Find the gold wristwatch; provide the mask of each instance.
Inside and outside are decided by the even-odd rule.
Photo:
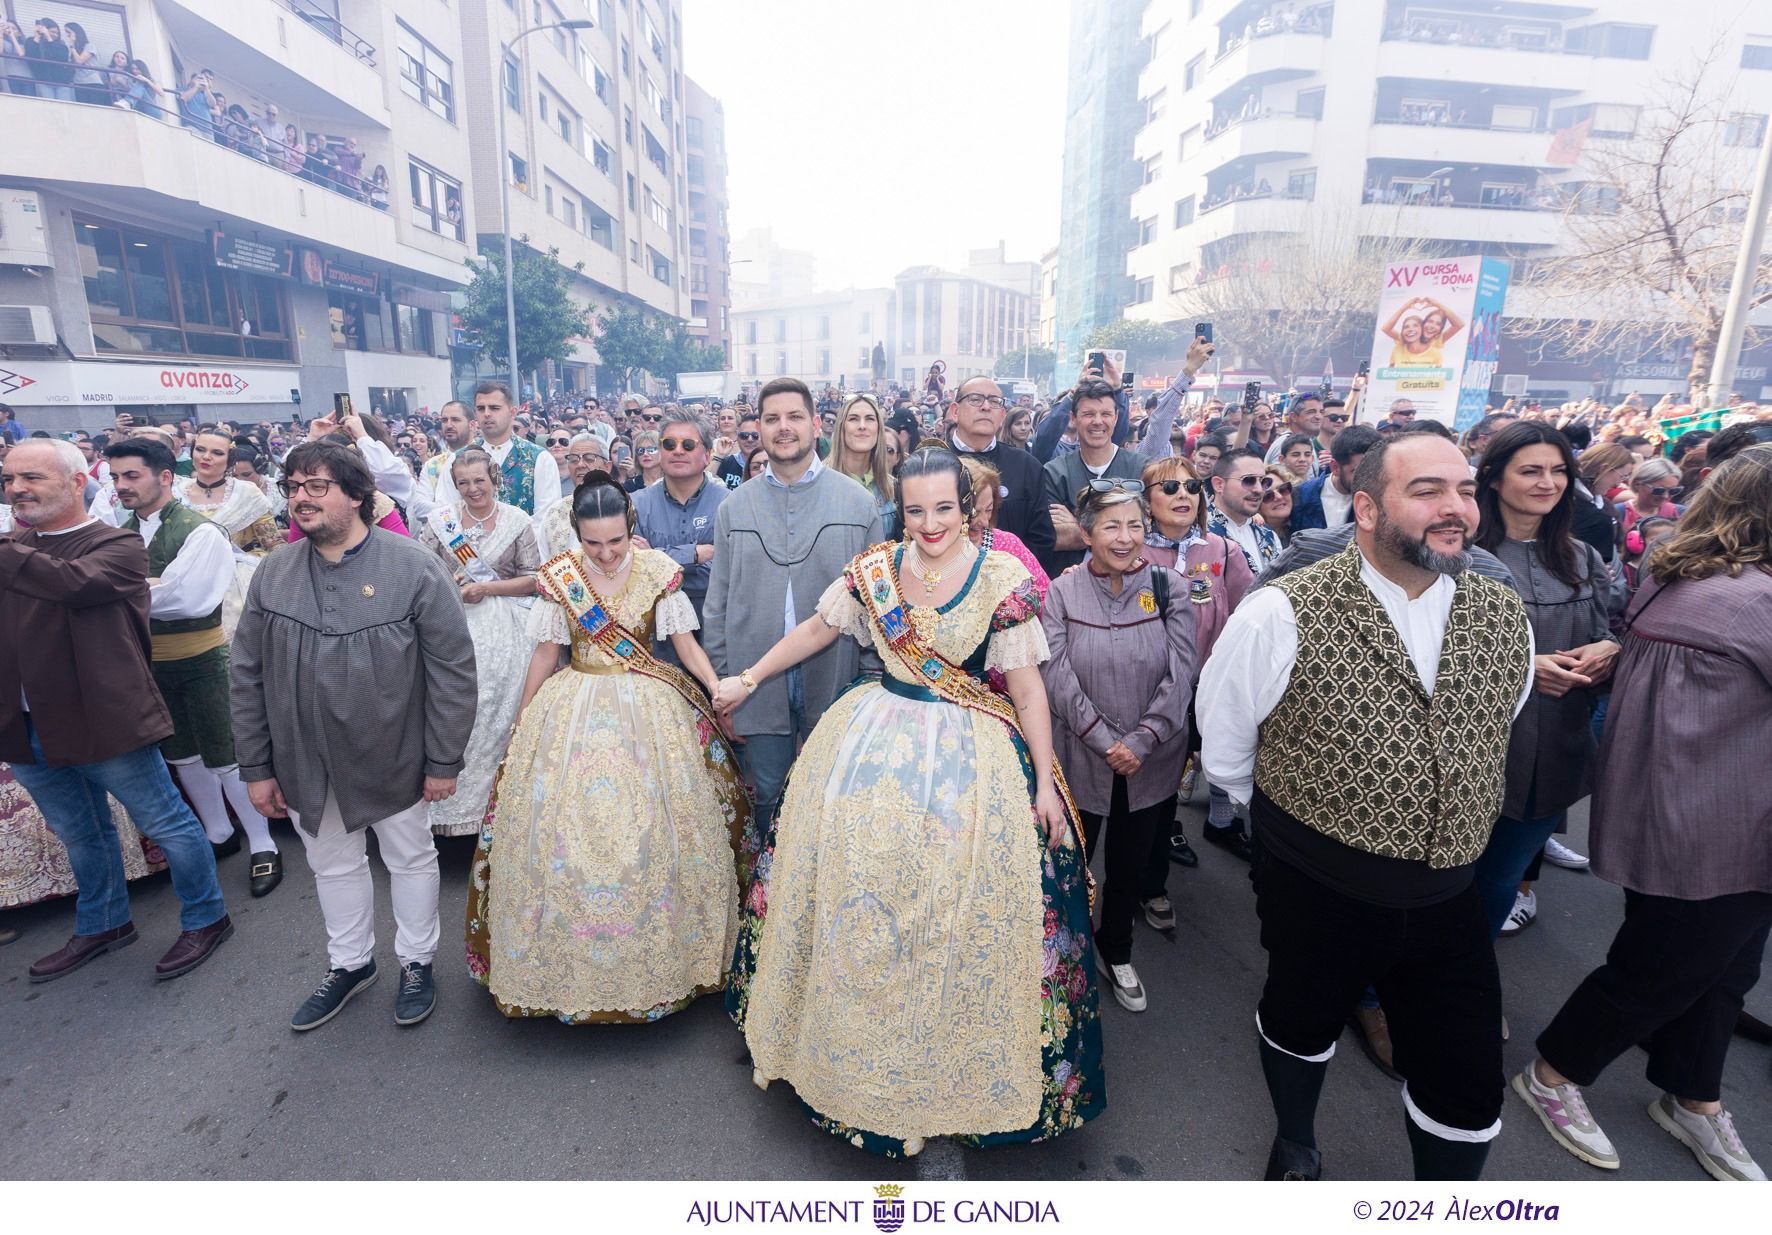
[[[752,694],[758,689],[758,685],[752,674],[750,669],[745,669],[737,675],[739,680]]]

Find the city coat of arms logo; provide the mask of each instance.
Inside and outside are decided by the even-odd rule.
[[[873,1220],[877,1229],[887,1235],[895,1235],[904,1222],[905,1206],[902,1197],[904,1188],[897,1184],[884,1184],[875,1186],[876,1198],[873,1205]]]

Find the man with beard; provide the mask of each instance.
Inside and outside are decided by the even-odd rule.
[[[238,851],[241,843],[227,812],[231,805],[251,843],[250,891],[255,898],[269,894],[283,879],[281,858],[265,817],[253,807],[236,762],[229,712],[229,651],[222,629],[222,601],[235,577],[232,545],[222,527],[174,497],[171,453],[157,438],[133,438],[110,444],[106,450],[119,503],[130,513],[121,526],[141,536],[148,553],[153,676],[173,720],[174,733],[161,744],[161,753],[184,787],[219,860]]]
[[[1532,638],[1520,600],[1510,589],[1469,571],[1467,545],[1479,522],[1473,479],[1461,451],[1438,437],[1410,434],[1370,448],[1355,475],[1355,540],[1347,550],[1250,594],[1227,624],[1202,675],[1197,704],[1206,775],[1250,808],[1255,830],[1254,887],[1269,971],[1256,1017],[1260,1055],[1278,1125],[1265,1176],[1270,1179],[1319,1179],[1314,1115],[1335,1041],[1364,989],[1374,986],[1388,1014],[1417,1179],[1478,1179],[1499,1124],[1503,1092],[1499,976],[1472,870],[1500,809],[1510,725],[1532,687]],[[1357,760],[1323,757],[1344,745],[1349,718],[1359,718],[1365,750]]]
[[[176,977],[203,963],[233,932],[201,825],[177,793],[158,746],[173,733],[173,723],[150,672],[148,556],[137,534],[112,527],[88,515],[81,499],[86,475],[82,454],[68,441],[30,440],[11,449],[3,462],[6,496],[19,527],[0,541],[0,703],[0,753],[65,847],[78,888],[73,936],[64,947],[30,965],[31,982],[52,981],[136,940],[120,846],[106,794],[122,802],[138,829],[164,851],[181,910],[181,934],[155,968],[158,980]]]
[[[455,454],[473,441],[474,425],[465,404],[458,400],[453,400],[443,405],[439,415],[439,433],[445,448],[426,462],[416,482],[428,494],[435,496],[440,476],[449,475]]]
[[[291,450],[281,484],[302,539],[265,558],[254,575],[233,644],[231,699],[235,744],[252,802],[263,815],[290,817],[302,835],[327,930],[330,971],[291,1020],[296,1031],[318,1028],[375,979],[373,886],[366,855],[366,829],[373,827],[389,878],[401,983],[394,1006],[397,1025],[424,1021],[435,1005],[432,961],[437,947],[439,875],[426,804],[452,796],[474,720],[477,695],[474,651],[455,583],[437,556],[416,541],[373,526],[374,480],[358,452],[322,439]]]
[[[764,386],[757,397],[763,448],[769,461],[762,476],[730,493],[715,513],[712,568],[703,611],[703,644],[716,672],[723,678],[747,670],[814,611],[823,592],[860,552],[884,538],[875,499],[851,478],[826,468],[816,457],[817,424],[811,390],[796,378],[777,378]],[[759,685],[735,717],[740,757],[755,800],[753,819],[759,837],[772,824],[789,768],[800,745],[841,690],[856,678],[861,649],[854,640],[840,639],[795,668]]]

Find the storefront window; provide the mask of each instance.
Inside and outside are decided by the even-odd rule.
[[[99,351],[290,361],[293,357],[282,290],[274,279],[217,267],[204,245],[77,217],[77,244],[96,346]]]

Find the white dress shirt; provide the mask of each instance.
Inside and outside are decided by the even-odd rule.
[[[150,581],[150,617],[167,621],[204,617],[218,609],[235,578],[232,544],[219,525],[206,520],[192,531],[158,580]],[[139,531],[146,546],[159,530],[165,507],[151,515],[138,515]]]
[[[1263,558],[1260,541],[1255,530],[1254,517],[1238,522],[1229,511],[1220,507],[1231,540],[1243,550],[1255,574],[1258,575],[1262,572]]]
[[[1208,779],[1237,802],[1247,804],[1252,796],[1259,728],[1285,694],[1298,653],[1296,614],[1284,590],[1270,586],[1249,593],[1224,627],[1203,670],[1196,697],[1196,713],[1202,737],[1201,761]],[[1383,576],[1362,556],[1360,578],[1380,603],[1398,633],[1426,693],[1431,696],[1456,586],[1452,577],[1441,575],[1414,601],[1395,583]],[[1516,716],[1532,690],[1533,674],[1529,655],[1527,669],[1514,710]],[[1534,650],[1528,626],[1529,651]]]
[[[1339,528],[1347,522],[1352,502],[1352,493],[1344,494],[1337,486],[1333,474],[1326,479],[1321,487],[1320,495],[1326,528]]]
[[[802,486],[811,482],[825,469],[815,450],[811,454],[808,468],[799,480],[790,485],[777,478],[773,472],[773,462],[766,463],[762,475],[766,484],[785,489]],[[791,576],[787,582],[784,606],[784,636],[792,633],[797,625],[795,601]]]
[[[561,492],[558,464],[550,453],[543,447],[535,463],[533,483],[533,507],[530,511],[539,539],[541,520],[550,505],[557,500]],[[451,457],[439,470],[435,499],[436,505],[460,506],[460,501],[450,468],[453,462]],[[514,436],[497,447],[481,441],[474,444],[488,452],[500,470],[514,446]],[[493,479],[497,482],[498,476],[495,471]]]

